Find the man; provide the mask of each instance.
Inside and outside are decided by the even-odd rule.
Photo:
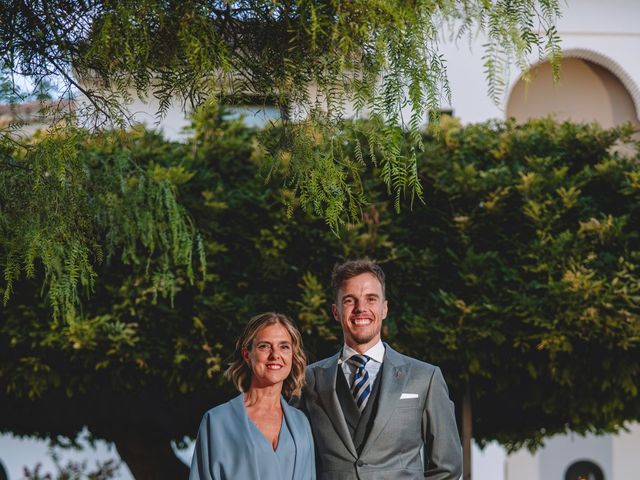
[[[302,405],[310,420],[316,447],[316,462],[318,479],[360,479],[364,480],[405,479],[458,480],[461,474],[461,447],[456,424],[453,404],[449,399],[447,387],[439,368],[400,354],[381,341],[381,328],[389,307],[385,296],[385,277],[381,267],[366,258],[347,262],[334,268],[332,279],[335,301],[332,307],[334,317],[343,328],[344,346],[336,355],[308,366],[306,373],[306,384],[303,390]]]

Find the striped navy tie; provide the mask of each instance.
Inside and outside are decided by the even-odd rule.
[[[361,413],[364,409],[371,391],[371,385],[369,375],[365,367],[370,358],[364,355],[353,355],[349,360],[356,368],[355,374],[351,388],[351,391],[357,406]]]

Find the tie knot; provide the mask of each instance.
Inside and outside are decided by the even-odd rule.
[[[360,355],[356,354],[349,358],[349,361],[354,365],[359,368],[365,367],[370,358],[368,356],[364,355]]]

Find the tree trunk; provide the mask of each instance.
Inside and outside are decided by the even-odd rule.
[[[472,447],[471,443],[472,439],[472,410],[470,389],[468,386],[463,399],[462,412],[462,432],[463,454],[463,480],[471,480],[472,476],[471,469],[471,453]]]
[[[114,439],[116,447],[121,458],[127,465],[136,480],[174,480],[187,478],[189,470],[187,466],[176,457],[170,445],[170,441],[162,438],[154,438],[153,432],[146,435],[129,431]]]

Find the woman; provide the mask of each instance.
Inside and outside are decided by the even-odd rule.
[[[306,360],[300,335],[290,320],[284,315],[270,312],[252,318],[237,341],[233,361],[224,374],[242,393],[230,401],[206,412],[200,425],[190,472],[190,480],[315,480],[315,459],[312,435],[308,421],[302,412],[288,405],[283,397],[299,396],[303,384]]]

